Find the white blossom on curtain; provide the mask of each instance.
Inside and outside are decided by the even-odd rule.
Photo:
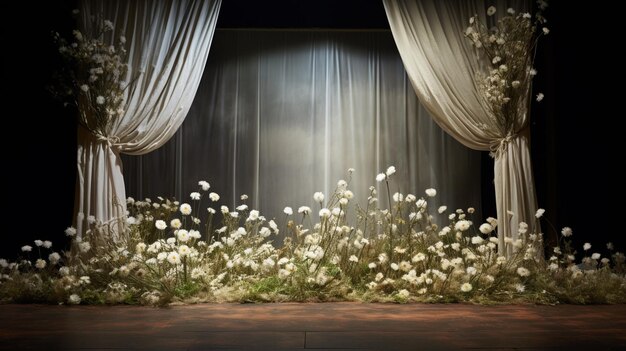
[[[75,209],[78,235],[84,233],[86,217],[90,215],[103,222],[117,224],[110,226],[113,236],[117,235],[126,213],[125,190],[120,153],[138,155],[150,152],[160,147],[174,134],[184,120],[193,100],[205,66],[219,11],[221,0],[175,0],[163,1],[85,0],[80,3],[80,15],[79,24],[85,32],[90,32],[93,15],[112,21],[113,29],[107,38],[112,42],[123,36],[126,40],[128,63],[127,81],[131,83],[124,93],[125,99],[121,116],[110,121],[103,130],[95,132],[81,125],[78,134],[78,174]]]
[[[476,150],[491,150],[495,157],[495,183],[500,253],[511,254],[511,248],[505,249],[505,238],[518,239],[517,224],[522,221],[532,223],[537,205],[529,150],[528,111],[529,103],[519,104],[510,127],[502,128],[491,115],[491,110],[482,96],[475,78],[486,66],[477,55],[464,34],[470,17],[477,15],[486,24],[486,11],[489,4],[482,0],[465,1],[409,0],[384,0],[385,8],[398,49],[417,96],[439,125],[461,143]],[[496,1],[498,13],[506,13],[507,7],[524,10],[525,1]]]

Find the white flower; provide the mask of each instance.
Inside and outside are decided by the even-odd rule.
[[[508,8],[507,10],[507,14],[508,13],[512,15],[516,14],[515,13],[515,10],[512,8]]]
[[[480,232],[484,234],[488,234],[492,232],[493,231],[493,227],[489,224],[487,223],[483,223],[479,228]]]
[[[501,61],[501,57],[500,56],[496,56],[492,59],[492,63],[495,64],[499,63]]]
[[[608,242],[606,245],[607,249],[612,251],[613,249],[614,251],[614,246],[612,242]]]
[[[313,196],[314,201],[320,203],[322,203],[324,200],[324,194],[321,192],[315,192]]]
[[[9,265],[8,261],[5,259],[0,259],[0,267],[3,268],[7,268]]]
[[[349,259],[349,261],[354,262],[358,262],[359,260],[357,256],[355,255],[351,255]]]
[[[78,305],[76,304],[80,304],[81,300],[81,298],[76,294],[71,294],[68,299],[68,303]]]
[[[21,251],[26,252],[31,252],[32,250],[32,246],[28,245],[25,245],[21,247]]]
[[[198,184],[201,188],[204,191],[208,191],[210,188],[210,184],[206,181],[199,181]]]
[[[179,264],[181,261],[179,253],[172,251],[174,252],[170,252],[167,256],[167,259],[170,264]]]
[[[430,188],[425,190],[426,195],[430,197],[435,197],[437,193],[436,189],[432,188]]]
[[[48,256],[48,260],[49,260],[51,265],[53,265],[58,264],[61,259],[61,254],[60,256],[58,252],[54,252],[49,255]]]
[[[385,173],[381,173],[377,175],[376,180],[377,182],[381,182],[386,179],[386,175]]]
[[[104,26],[105,30],[112,30],[114,28],[113,23],[109,20],[104,20]]]
[[[243,204],[237,207],[236,208],[237,211],[244,211],[248,209],[248,206],[245,204]]]
[[[279,232],[278,226],[275,222],[274,220],[270,220],[269,224],[270,228],[274,231],[275,234],[278,234]]]
[[[406,202],[411,203],[415,202],[417,200],[415,196],[416,195],[411,194],[407,194],[409,195],[406,195],[405,200]]]
[[[251,210],[249,214],[248,220],[251,221],[255,221],[259,219],[259,216],[260,214],[258,210]]]
[[[34,240],[34,242],[37,247],[41,247],[43,245],[43,241],[41,240]]]
[[[170,226],[174,229],[179,229],[182,225],[181,221],[177,218],[170,220]]]
[[[211,214],[215,214],[216,212],[216,210],[210,207],[206,209],[208,210],[207,211]]]
[[[396,173],[396,169],[395,166],[389,166],[387,170],[386,171],[386,176],[389,177],[394,174]]]
[[[397,271],[399,269],[399,265],[396,263],[391,263],[390,267],[395,271]]]
[[[530,19],[532,17],[530,13],[527,12],[523,14],[522,17],[526,19]]]
[[[392,197],[395,202],[399,202],[403,201],[404,196],[402,196],[404,195],[398,192],[397,192],[395,193],[394,193],[393,197]]]
[[[550,30],[546,27],[543,27],[542,30],[543,34],[545,35],[549,34]]]
[[[59,269],[59,274],[62,276],[68,276],[70,274],[70,270],[69,267],[65,266]]]
[[[310,214],[312,211],[310,207],[306,206],[302,206],[298,209],[298,213],[305,215]]]
[[[424,261],[426,258],[425,254],[420,252],[421,253],[417,253],[414,257],[413,255],[412,261],[415,263],[422,261]]]
[[[368,264],[368,268],[373,269],[375,269],[377,266],[378,265],[374,262],[372,262]]]
[[[591,248],[591,244],[590,243],[586,243],[583,245],[583,249],[586,251],[590,249]]]
[[[408,290],[404,289],[403,289],[398,292],[398,297],[405,299],[409,297],[410,296],[410,292]]]
[[[473,15],[471,18],[470,16],[469,23],[472,24],[475,22],[475,18]]]
[[[532,68],[529,72],[530,75],[533,76],[537,75],[537,73],[538,73],[536,69]]]
[[[537,210],[535,216],[536,218],[540,218],[544,215],[545,211],[546,210],[541,208]]]
[[[288,216],[293,214],[293,212],[292,208],[287,206],[287,207],[284,208],[283,212]]]
[[[324,208],[319,211],[319,215],[320,217],[325,218],[330,217],[331,213],[329,209],[325,208]]]
[[[447,210],[447,206],[440,206],[438,209],[438,213],[441,214]]]
[[[230,212],[230,216],[233,218],[238,218],[239,213],[237,212]]]
[[[349,200],[354,198],[354,193],[351,191],[350,190],[346,190],[343,195],[345,197],[343,198],[349,199]]]
[[[85,253],[89,251],[91,248],[91,246],[89,242],[81,242],[77,245],[79,246],[79,250],[81,253]]]
[[[572,229],[569,227],[563,227],[561,233],[564,237],[568,237],[572,235],[573,233]]]
[[[76,233],[76,229],[72,227],[68,227],[65,231],[66,236],[75,236],[77,232]]]
[[[494,15],[496,12],[496,7],[494,6],[490,6],[487,10],[487,15],[490,16]]]
[[[473,222],[471,222],[467,220],[459,220],[459,221],[455,223],[455,230],[463,232],[469,229],[472,223]]]
[[[167,227],[167,225],[165,221],[163,220],[157,220],[155,223],[155,227],[159,230],[165,230]]]
[[[479,236],[475,236],[471,238],[471,243],[477,245],[483,244],[484,240],[482,237]],[[486,225],[488,225],[487,223]],[[482,225],[481,226],[482,228]]]
[[[525,291],[525,286],[522,284],[518,284],[520,283],[516,284],[514,285],[516,286],[514,286],[517,292],[522,293]]]
[[[200,200],[201,196],[199,192],[193,192],[190,194],[190,198],[193,200]]]
[[[176,234],[177,238],[180,242],[187,242],[190,238],[189,232],[188,231],[183,229],[179,229]]]
[[[220,198],[220,197],[217,193],[213,192],[212,191],[209,195],[210,200],[214,202],[217,202]]]
[[[189,255],[191,252],[190,248],[186,245],[182,245],[178,247],[178,252],[181,257],[185,257]]]
[[[543,100],[544,98],[544,94],[542,93],[538,93],[536,97],[536,101],[539,102]]]
[[[418,199],[416,203],[416,207],[419,209],[424,208],[426,208],[427,204],[427,201],[423,199]]]
[[[517,274],[522,277],[526,277],[530,275],[530,271],[527,268],[523,267],[519,267],[517,270]]]
[[[98,96],[96,99],[96,103],[100,105],[104,104],[105,102],[105,98],[102,96]]]
[[[180,212],[184,215],[190,215],[192,211],[192,209],[190,205],[186,203],[184,203],[180,205]]]
[[[52,242],[47,240],[45,241],[44,241],[42,246],[45,248],[51,248],[52,246]]]
[[[601,255],[600,253],[593,253],[591,257],[592,259],[596,260],[600,259]]]
[[[45,260],[41,259],[37,259],[35,265],[36,268],[41,269],[45,268],[47,263]]]
[[[463,284],[462,284],[460,289],[461,289],[462,292],[470,292],[473,288],[473,286],[469,283],[465,283]]]
[[[84,92],[88,92],[89,90],[89,86],[86,84],[84,84],[80,86],[80,89]]]

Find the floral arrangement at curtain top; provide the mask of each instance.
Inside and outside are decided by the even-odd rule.
[[[493,119],[493,125],[497,126],[501,135],[507,136],[491,146],[491,155],[495,157],[505,150],[509,141],[520,127],[518,116],[527,112],[526,104],[530,102],[528,96],[531,90],[532,79],[538,72],[532,67],[537,43],[540,36],[549,34],[549,29],[544,26],[538,32],[537,27],[547,23],[542,12],[547,6],[546,1],[538,1],[540,11],[536,12],[534,24],[530,13],[518,13],[512,8],[507,8],[507,15],[498,19],[494,26],[490,27],[483,23],[477,15],[469,18],[469,25],[464,34],[476,48],[478,55],[482,55],[489,66],[489,73],[478,72],[475,77],[477,85],[491,113],[488,117]],[[497,10],[495,6],[491,6],[487,9],[488,21],[492,19]],[[543,101],[544,94],[540,93],[536,96],[537,101]]]
[[[100,139],[109,140],[109,128],[113,121],[123,115],[124,97],[124,91],[129,84],[123,80],[127,72],[125,43],[127,38],[120,36],[115,44],[109,46],[104,39],[104,35],[110,35],[114,27],[112,22],[99,16],[91,16],[93,32],[82,33],[79,29],[73,31],[73,39],[71,43],[55,31],[53,40],[60,46],[58,50],[64,62],[58,75],[58,87],[53,92],[67,104],[73,104],[78,108],[80,124],[90,131]],[[78,14],[78,10],[74,10],[74,14]]]

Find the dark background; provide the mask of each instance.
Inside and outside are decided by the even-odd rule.
[[[547,209],[546,217],[557,229],[567,225],[574,229],[574,241],[579,247],[587,240],[594,245],[593,251],[604,251],[606,241],[613,241],[620,250],[626,248],[625,232],[622,225],[624,189],[623,177],[616,168],[624,161],[621,129],[615,126],[623,116],[625,67],[624,57],[617,53],[623,41],[621,14],[604,6],[601,12],[564,1],[552,1],[546,15],[552,32],[541,41],[536,63],[539,73],[535,81],[535,91],[543,91],[546,96],[543,102],[532,105],[532,153],[539,205]],[[70,32],[74,25],[69,14],[76,6],[74,1],[48,1],[37,4],[13,1],[2,3],[2,82],[4,86],[2,97],[3,116],[2,151],[3,174],[2,195],[3,217],[0,235],[0,257],[14,258],[19,252],[19,247],[36,239],[51,239],[58,249],[68,243],[62,231],[71,223],[76,172],[76,128],[72,113],[56,103],[45,89],[58,62],[55,48],[51,41],[51,31]],[[334,28],[389,28],[381,0],[284,0],[278,1],[224,0],[217,27]],[[485,153],[483,160],[483,209],[486,214],[495,214],[492,183],[494,162]],[[548,237],[554,237],[554,231],[550,225],[544,225]]]

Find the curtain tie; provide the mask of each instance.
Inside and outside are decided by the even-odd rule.
[[[490,156],[494,158],[498,158],[501,154],[507,151],[508,145],[511,141],[513,139],[518,136],[516,135],[518,134],[509,134],[505,137],[497,139],[493,142],[490,145]]]
[[[113,136],[107,136],[99,134],[95,134],[96,139],[101,142],[105,142],[108,146],[112,148],[113,147],[120,142],[120,141],[119,137]]]

